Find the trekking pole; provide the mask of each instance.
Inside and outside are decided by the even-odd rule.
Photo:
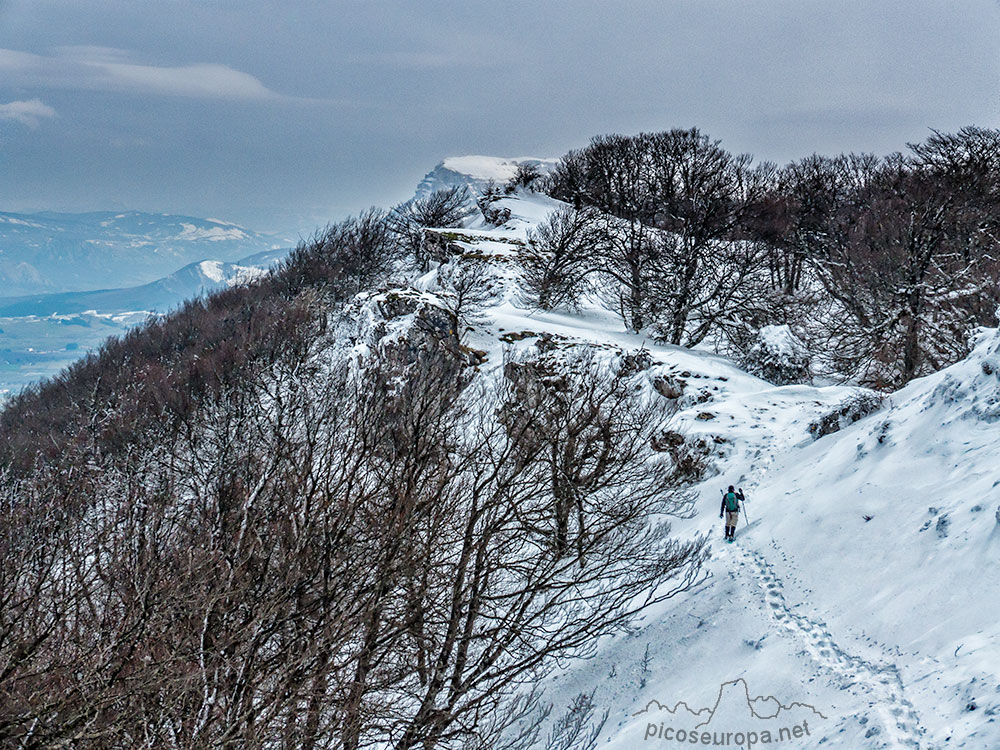
[[[746,501],[745,494],[742,502],[743,506],[743,513],[745,522],[747,527],[749,526],[748,516],[746,512],[746,505],[747,501]],[[742,490],[740,489],[740,490],[742,494]]]

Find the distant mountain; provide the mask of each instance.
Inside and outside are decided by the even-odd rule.
[[[135,212],[105,212],[74,214],[47,212],[24,214],[0,212],[0,295],[6,297],[44,293],[81,291],[118,286],[123,287],[145,284],[165,276],[188,264],[208,258],[225,262],[275,248],[280,244],[275,239],[229,222],[184,216]]]
[[[199,260],[151,283],[124,288],[8,297],[0,297],[0,401],[29,382],[51,376],[84,354],[96,348],[108,336],[122,334],[132,326],[145,320],[149,313],[165,313],[188,299],[252,279],[285,256],[289,248],[258,252],[232,263],[215,260]]]
[[[267,267],[287,253],[287,248],[259,253],[234,263],[212,260],[205,260],[190,264],[167,276],[147,284],[124,288],[11,297],[0,297],[0,317],[12,317],[68,315],[90,311],[101,313],[113,313],[129,311],[164,312],[186,300],[233,284],[247,281],[263,273]]]
[[[491,181],[501,186],[512,178],[521,164],[530,164],[538,167],[541,172],[547,172],[557,163],[558,159],[527,157],[506,158],[476,155],[447,157],[422,179],[417,187],[415,197],[420,198],[425,197],[437,190],[449,188],[458,185],[465,185],[476,191],[480,191]]]

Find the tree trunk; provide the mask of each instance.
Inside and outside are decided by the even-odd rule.
[[[920,334],[920,315],[912,307],[905,320],[905,333],[903,359],[903,371],[902,376],[904,384],[916,377],[921,363],[919,338]]]

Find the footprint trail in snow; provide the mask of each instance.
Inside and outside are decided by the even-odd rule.
[[[901,677],[895,664],[878,664],[848,653],[835,641],[824,623],[792,611],[786,601],[781,580],[763,556],[744,547],[736,547],[754,572],[754,578],[763,591],[766,606],[774,620],[802,644],[815,663],[832,677],[841,688],[867,696],[871,707],[877,712],[884,727],[889,747],[919,749],[924,732],[913,705],[906,697]]]

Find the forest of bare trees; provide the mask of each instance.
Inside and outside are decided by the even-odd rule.
[[[54,381],[24,392],[3,413],[3,470],[0,489],[0,743],[20,746],[409,748],[527,746],[549,709],[530,688],[557,660],[588,655],[602,635],[625,629],[639,610],[687,588],[699,575],[704,542],[674,540],[663,517],[689,514],[690,502],[670,457],[652,448],[669,414],[636,398],[630,375],[617,360],[577,354],[555,380],[545,358],[510,360],[499,380],[474,379],[462,368],[453,330],[416,358],[374,360],[360,371],[337,353],[339,306],[362,288],[385,282],[394,263],[411,261],[384,213],[370,211],[318,234],[268,278],[198,301],[114,341]],[[586,747],[591,707],[556,721],[558,747]]]
[[[969,335],[977,326],[997,324],[1000,230],[1000,131],[968,127],[955,134],[935,133],[903,154],[809,157],[781,168],[765,163],[754,167],[749,156],[732,154],[697,130],[595,138],[586,148],[568,153],[547,178],[547,191],[570,204],[539,230],[521,256],[522,274],[535,304],[542,308],[575,303],[588,292],[600,295],[631,330],[649,330],[665,342],[688,346],[709,342],[740,357],[764,325],[785,324],[809,347],[823,374],[889,390],[956,361],[967,353]]]

